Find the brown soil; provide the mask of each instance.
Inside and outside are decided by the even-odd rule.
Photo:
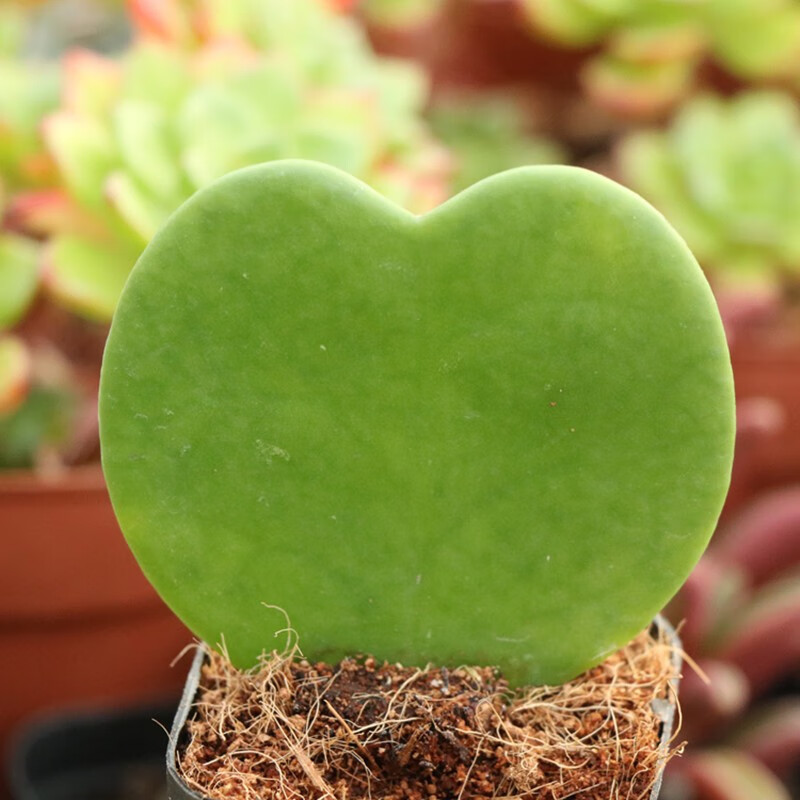
[[[335,666],[274,654],[255,671],[239,672],[218,654],[210,652],[179,757],[179,771],[189,786],[209,798],[245,798],[249,800],[351,800],[465,800],[475,798],[550,800],[646,799],[658,768],[660,723],[651,706],[652,700],[669,696],[674,671],[669,644],[644,633],[605,662],[561,687],[539,687],[513,692],[492,668],[406,668],[368,658],[348,659]]]

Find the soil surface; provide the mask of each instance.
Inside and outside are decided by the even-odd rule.
[[[669,645],[644,633],[604,663],[561,687],[539,687],[513,692],[492,668],[409,668],[365,658],[347,659],[336,665],[309,662],[294,655],[271,655],[257,671],[239,672],[220,655],[209,652],[193,714],[187,724],[178,767],[188,785],[206,797],[274,800],[334,798],[338,800],[467,800],[471,798],[550,800],[640,799],[648,797],[659,763],[660,723],[651,706],[653,699],[668,697],[674,672]]]

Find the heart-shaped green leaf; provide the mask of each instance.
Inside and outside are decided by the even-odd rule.
[[[640,198],[599,175],[567,167],[522,168],[487,179],[426,216],[414,217],[333,168],[306,162],[275,162],[232,174],[194,196],[153,240],[129,279],[112,326],[102,377],[101,422],[105,470],[120,523],[144,571],[174,610],[201,638],[226,644],[234,664],[248,667],[285,624],[272,605],[286,611],[307,656],[333,658],[361,650],[395,661],[499,664],[514,682],[561,682],[604,657],[641,629],[681,584],[707,543],[725,494],[733,448],[733,393],[726,345],[713,298],[694,259],[667,223]]]

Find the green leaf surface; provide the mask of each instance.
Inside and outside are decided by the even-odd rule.
[[[317,163],[289,161],[243,169],[193,196],[152,241],[130,277],[113,323],[104,362],[100,403],[104,469],[123,532],[150,580],[189,627],[212,644],[223,640],[235,665],[250,666],[286,624],[276,606],[286,611],[308,657],[333,659],[358,651],[408,663],[499,664],[513,682],[558,683],[599,661],[642,629],[684,580],[708,542],[726,491],[733,443],[733,392],[726,343],[712,295],[693,257],[662,217],[634,194],[593,173],[566,167],[521,168],[487,179],[425,216],[415,218],[354,179]]]

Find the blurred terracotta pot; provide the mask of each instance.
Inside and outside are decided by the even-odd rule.
[[[0,474],[0,510],[2,549],[0,572],[0,680],[6,689],[0,708],[0,749],[12,729],[35,711],[65,706],[124,703],[176,691],[182,683],[188,665],[170,668],[172,660],[191,639],[191,634],[181,625],[144,578],[119,531],[98,465],[69,469],[63,476],[47,481],[25,472]]]

